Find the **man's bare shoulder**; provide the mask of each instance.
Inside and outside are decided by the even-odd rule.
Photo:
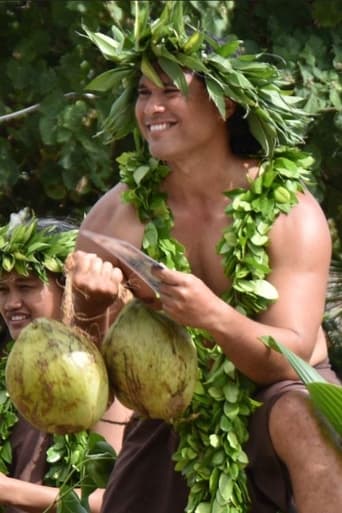
[[[136,211],[133,206],[125,201],[122,196],[127,189],[126,184],[118,183],[98,200],[88,213],[81,225],[78,247],[86,251],[90,250],[82,239],[81,234],[83,229],[85,229],[127,240],[134,244],[140,245],[143,232],[143,226],[139,219]]]
[[[298,230],[303,229],[307,231],[314,228],[316,233],[319,228],[323,233],[328,232],[328,225],[326,217],[322,208],[317,200],[310,191],[306,190],[298,194],[298,203],[292,208],[288,214],[280,215],[275,224],[275,227],[283,225],[286,229],[292,227]]]
[[[83,228],[110,234],[119,238],[123,223],[126,224],[137,219],[136,212],[132,206],[123,199],[122,195],[127,189],[125,184],[119,183],[102,196],[91,209],[87,215],[81,226],[81,230]]]
[[[108,215],[110,215],[110,218],[117,213],[118,208],[122,208],[123,203],[122,195],[125,190],[125,185],[121,183],[118,183],[97,200],[97,201],[92,207],[83,222],[81,226],[90,229],[94,229],[98,224],[99,226],[104,218],[108,220]]]
[[[330,260],[331,252],[331,239],[327,219],[319,203],[313,195],[307,190],[298,195],[298,203],[292,208],[288,214],[282,214],[278,217],[273,226],[270,233],[270,248],[271,256],[279,257],[283,254],[292,254],[296,259],[304,258],[308,261],[316,259],[321,259],[327,262]]]

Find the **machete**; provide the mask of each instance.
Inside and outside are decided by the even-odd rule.
[[[114,256],[128,267],[132,271],[137,275],[159,296],[161,280],[152,274],[152,267],[162,269],[164,265],[150,257],[136,247],[125,240],[101,234],[88,230],[82,230],[81,234],[92,241],[96,245],[101,247]]]

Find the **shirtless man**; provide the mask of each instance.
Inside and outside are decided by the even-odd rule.
[[[259,315],[249,318],[220,298],[231,282],[223,272],[221,257],[215,251],[223,231],[231,221],[224,212],[229,202],[224,192],[239,188],[248,189],[259,174],[260,166],[258,160],[236,155],[228,142],[230,134],[226,121],[233,115],[238,105],[226,98],[226,120],[222,117],[209,97],[202,79],[188,70],[183,73],[190,89],[185,96],[165,73],[160,72],[162,87],[146,76],[140,77],[135,113],[138,126],[152,156],[166,162],[171,171],[162,182],[161,189],[167,196],[167,204],[173,216],[172,236],[182,244],[191,267],[190,273],[171,270],[167,268],[153,271],[162,281],[160,296],[161,308],[179,324],[206,330],[238,369],[257,384],[257,398],[265,403],[252,417],[249,443],[247,449],[250,461],[248,469],[252,513],[275,513],[280,510],[284,513],[335,513],[342,508],[342,456],[324,432],[318,418],[313,412],[304,387],[286,360],[260,342],[261,336],[270,335],[317,368],[329,381],[338,383],[338,379],[330,369],[325,336],[321,326],[331,251],[330,235],[324,214],[315,198],[306,190],[298,193],[298,203],[286,214],[279,214],[271,228],[267,250],[270,260],[271,272],[267,279],[278,290],[279,298]],[[186,487],[180,476],[172,471],[170,444],[175,443],[171,429],[161,422],[145,420],[131,428],[105,495],[102,513],[182,513],[186,504]],[[78,297],[78,309],[89,316],[100,315],[108,309],[114,312],[120,310],[119,286],[132,276],[106,253],[99,253],[82,236],[82,230],[86,229],[124,239],[138,247],[142,247],[145,227],[133,206],[121,198],[127,186],[120,182],[96,203],[81,226],[77,250],[69,261],[76,290],[85,292]],[[141,284],[133,292],[146,300],[151,300]]]

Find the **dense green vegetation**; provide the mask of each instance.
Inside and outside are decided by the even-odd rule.
[[[34,207],[38,215],[67,215],[80,220],[97,198],[118,180],[116,156],[131,145],[129,137],[118,144],[108,143],[101,131],[101,124],[112,103],[111,94],[96,96],[85,91],[85,87],[93,77],[110,67],[84,33],[82,25],[111,35],[110,27],[115,20],[124,28],[131,26],[134,1],[70,0],[1,0],[0,5],[0,63],[2,74],[0,85],[0,222],[6,221],[10,212],[16,211],[27,205]],[[209,32],[219,37],[226,37],[230,32],[245,40],[246,51],[264,51],[272,61],[284,69],[297,94],[301,96],[306,109],[313,117],[305,144],[315,157],[315,182],[312,186],[329,219],[334,237],[335,257],[341,260],[342,208],[342,53],[342,15],[340,0],[188,0],[186,3],[194,26],[201,15]],[[162,0],[151,0],[152,8],[158,13],[163,5]],[[330,304],[335,305],[336,301],[332,298]]]
[[[103,136],[97,134],[111,103],[111,97],[96,98],[83,90],[86,84],[97,74],[109,66],[85,35],[80,24],[110,34],[110,27],[114,19],[126,27],[131,23],[131,9],[134,2],[119,1],[53,0],[3,0],[0,4],[0,34],[2,79],[0,85],[0,188],[1,200],[0,219],[27,204],[33,204],[39,213],[71,214],[81,217],[99,195],[117,180],[115,157],[122,149],[122,145],[105,144]],[[308,112],[315,114],[306,144],[316,157],[316,169],[318,180],[316,191],[329,217],[335,218],[337,226],[341,224],[341,207],[342,183],[340,171],[342,156],[342,85],[341,81],[342,59],[342,16],[338,0],[279,0],[275,3],[270,0],[251,0],[227,1],[188,1],[194,25],[197,17],[202,14],[211,33],[224,37],[230,32],[245,40],[247,50],[268,52],[273,60],[288,71],[298,93],[303,97]],[[151,2],[155,10],[159,10],[163,2],[156,0]]]
[[[82,26],[111,35],[111,26],[115,20],[124,29],[132,27],[132,11],[135,2],[126,0],[0,0],[0,65],[2,71],[0,85],[0,224],[6,222],[10,213],[27,206],[33,207],[37,215],[69,216],[79,222],[99,197],[118,180],[117,156],[132,145],[130,136],[119,142],[109,142],[101,131],[103,122],[112,104],[112,94],[95,95],[86,90],[86,86],[95,76],[111,67],[87,37]],[[330,224],[334,242],[334,263],[328,292],[326,328],[332,340],[331,355],[336,369],[342,374],[342,245],[342,29],[341,0],[211,0],[185,0],[194,27],[200,16],[210,33],[220,38],[233,34],[243,40],[247,52],[265,52],[273,63],[285,70],[290,87],[302,98],[305,109],[312,118],[304,147],[315,156],[315,179],[312,183],[312,190],[322,205]],[[73,494],[66,494],[65,511],[87,512]],[[149,0],[153,10],[160,12],[164,0]]]

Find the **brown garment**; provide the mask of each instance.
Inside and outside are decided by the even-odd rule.
[[[144,420],[134,416],[126,427],[124,446],[120,453],[106,489],[101,513],[177,513],[184,512],[187,501],[187,488],[184,480],[180,473],[174,471],[174,466],[171,457],[177,446],[177,438],[171,426],[162,421],[156,420]]]
[[[19,414],[19,420],[14,427],[11,436],[11,441],[13,457],[9,473],[10,476],[21,480],[38,484],[42,484],[43,478],[47,471],[46,454],[48,448],[51,444],[52,440],[52,436],[39,431],[32,426],[24,419]],[[4,509],[5,513],[24,513],[24,510],[11,506],[6,506]]]
[[[249,513],[276,513],[280,510],[284,513],[296,513],[290,479],[287,469],[274,452],[268,429],[269,417],[272,408],[275,403],[283,394],[295,390],[307,390],[301,381],[286,380],[258,390],[254,398],[261,402],[262,406],[256,409],[255,413],[250,417],[249,430],[249,440],[246,446],[249,462],[247,469],[250,496],[252,501],[252,506]],[[314,367],[330,383],[340,384],[340,381],[327,360]]]
[[[139,419],[134,415],[125,432],[124,444],[108,483],[105,494],[101,513],[184,513],[187,502],[187,488],[184,478],[174,468],[171,457],[177,446],[177,436],[169,425],[161,421]],[[250,461],[247,471],[252,502],[251,513],[277,513],[281,508],[284,513],[295,513],[289,477],[285,467],[275,455],[268,432],[268,420],[270,411],[277,398],[289,390],[306,388],[301,382],[285,381],[259,391],[255,398],[265,403],[250,418],[250,441],[246,448]],[[340,383],[327,362],[315,367],[329,382]]]

